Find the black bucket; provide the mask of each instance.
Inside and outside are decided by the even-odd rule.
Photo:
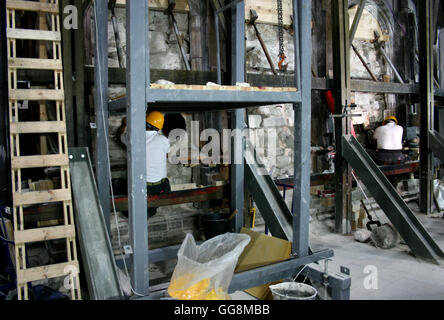
[[[234,227],[234,219],[228,220],[230,214],[213,213],[215,214],[208,214],[202,215],[201,220],[205,238],[208,240],[212,238],[232,231]]]

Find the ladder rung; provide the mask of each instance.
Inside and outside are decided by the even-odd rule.
[[[22,285],[27,283],[40,280],[56,278],[66,276],[72,273],[76,275],[79,273],[79,266],[78,261],[74,261],[65,263],[32,268],[27,269],[23,270],[17,270],[17,283]]]
[[[7,38],[12,39],[30,40],[45,41],[61,41],[61,33],[57,31],[33,30],[35,29],[17,29],[7,28]]]
[[[53,155],[41,155],[35,156],[13,157],[11,160],[11,166],[13,170],[19,169],[40,168],[62,166],[68,166],[69,164],[68,155],[62,154],[57,154]]]
[[[42,121],[38,122],[10,122],[10,134],[29,134],[58,133],[62,133],[66,132],[66,126],[65,122],[59,121]]]
[[[59,9],[58,4],[50,3],[46,3],[31,1],[8,0],[7,0],[6,5],[7,5],[7,9],[11,9],[27,11],[32,11],[45,12],[58,14],[59,13]]]
[[[11,89],[9,92],[10,99],[15,100],[21,100],[42,101],[46,100],[53,101],[60,101],[64,100],[64,90],[38,89]]]
[[[21,69],[44,70],[62,70],[63,68],[61,60],[47,59],[41,59],[21,58],[9,58],[8,63],[9,68]]]
[[[17,244],[23,244],[28,243],[37,242],[67,238],[71,238],[75,237],[75,229],[73,225],[66,226],[59,226],[44,228],[21,231],[16,231],[14,234],[14,242]]]
[[[50,203],[67,201],[71,201],[71,189],[58,189],[60,190],[38,191],[34,192],[14,193],[13,196],[13,205],[16,206],[32,205],[46,203]]]

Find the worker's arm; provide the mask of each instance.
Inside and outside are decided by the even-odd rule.
[[[126,129],[127,125],[127,119],[125,116],[122,120],[120,127],[117,129],[114,139],[115,137],[115,141],[121,146],[126,149],[127,143],[127,133]]]

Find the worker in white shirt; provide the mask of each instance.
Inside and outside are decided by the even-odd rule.
[[[404,131],[403,127],[399,126],[397,118],[393,116],[388,116],[384,121],[382,126],[376,129],[373,135],[373,139],[376,140],[377,146],[376,151],[372,150],[370,152],[371,156],[373,157],[377,164],[395,164],[400,163],[405,161],[407,159],[403,153],[403,135]]]
[[[169,139],[162,134],[162,131],[165,121],[163,114],[157,111],[151,111],[146,117],[146,145],[147,161],[146,165],[147,173],[147,192],[148,196],[158,195],[170,192],[171,188],[170,183],[167,177],[167,155],[170,150],[170,144]],[[127,144],[127,140],[126,133],[122,133],[126,130],[126,121],[122,121],[122,126],[118,130],[117,138],[125,145]],[[157,213],[157,208],[148,208],[148,219]]]

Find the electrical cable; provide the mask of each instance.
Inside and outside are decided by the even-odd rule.
[[[110,183],[110,189],[112,200],[113,211],[116,225],[117,232],[118,244],[120,249],[120,253],[124,266],[126,276],[130,279],[128,268],[126,262],[125,257],[122,252],[123,247],[121,241],[121,237],[120,230],[118,225],[117,212],[115,203],[114,194],[112,183],[110,158],[109,151],[109,142],[107,137],[105,137],[106,154],[108,161],[108,171]],[[94,8],[95,27],[96,45],[99,51],[101,49],[97,44],[98,39],[99,39],[98,35],[97,20],[97,13]],[[133,294],[137,296],[143,297],[146,296],[135,291],[130,280],[129,282],[130,288]],[[100,83],[102,82],[101,73],[101,67],[100,63],[97,63],[98,69],[97,71]],[[106,121],[103,111],[102,113],[102,120],[105,125]],[[103,97],[100,95],[101,102],[102,107],[104,104]],[[116,268],[117,266],[115,259],[113,261]],[[96,4],[96,0],[94,0],[94,7]]]

